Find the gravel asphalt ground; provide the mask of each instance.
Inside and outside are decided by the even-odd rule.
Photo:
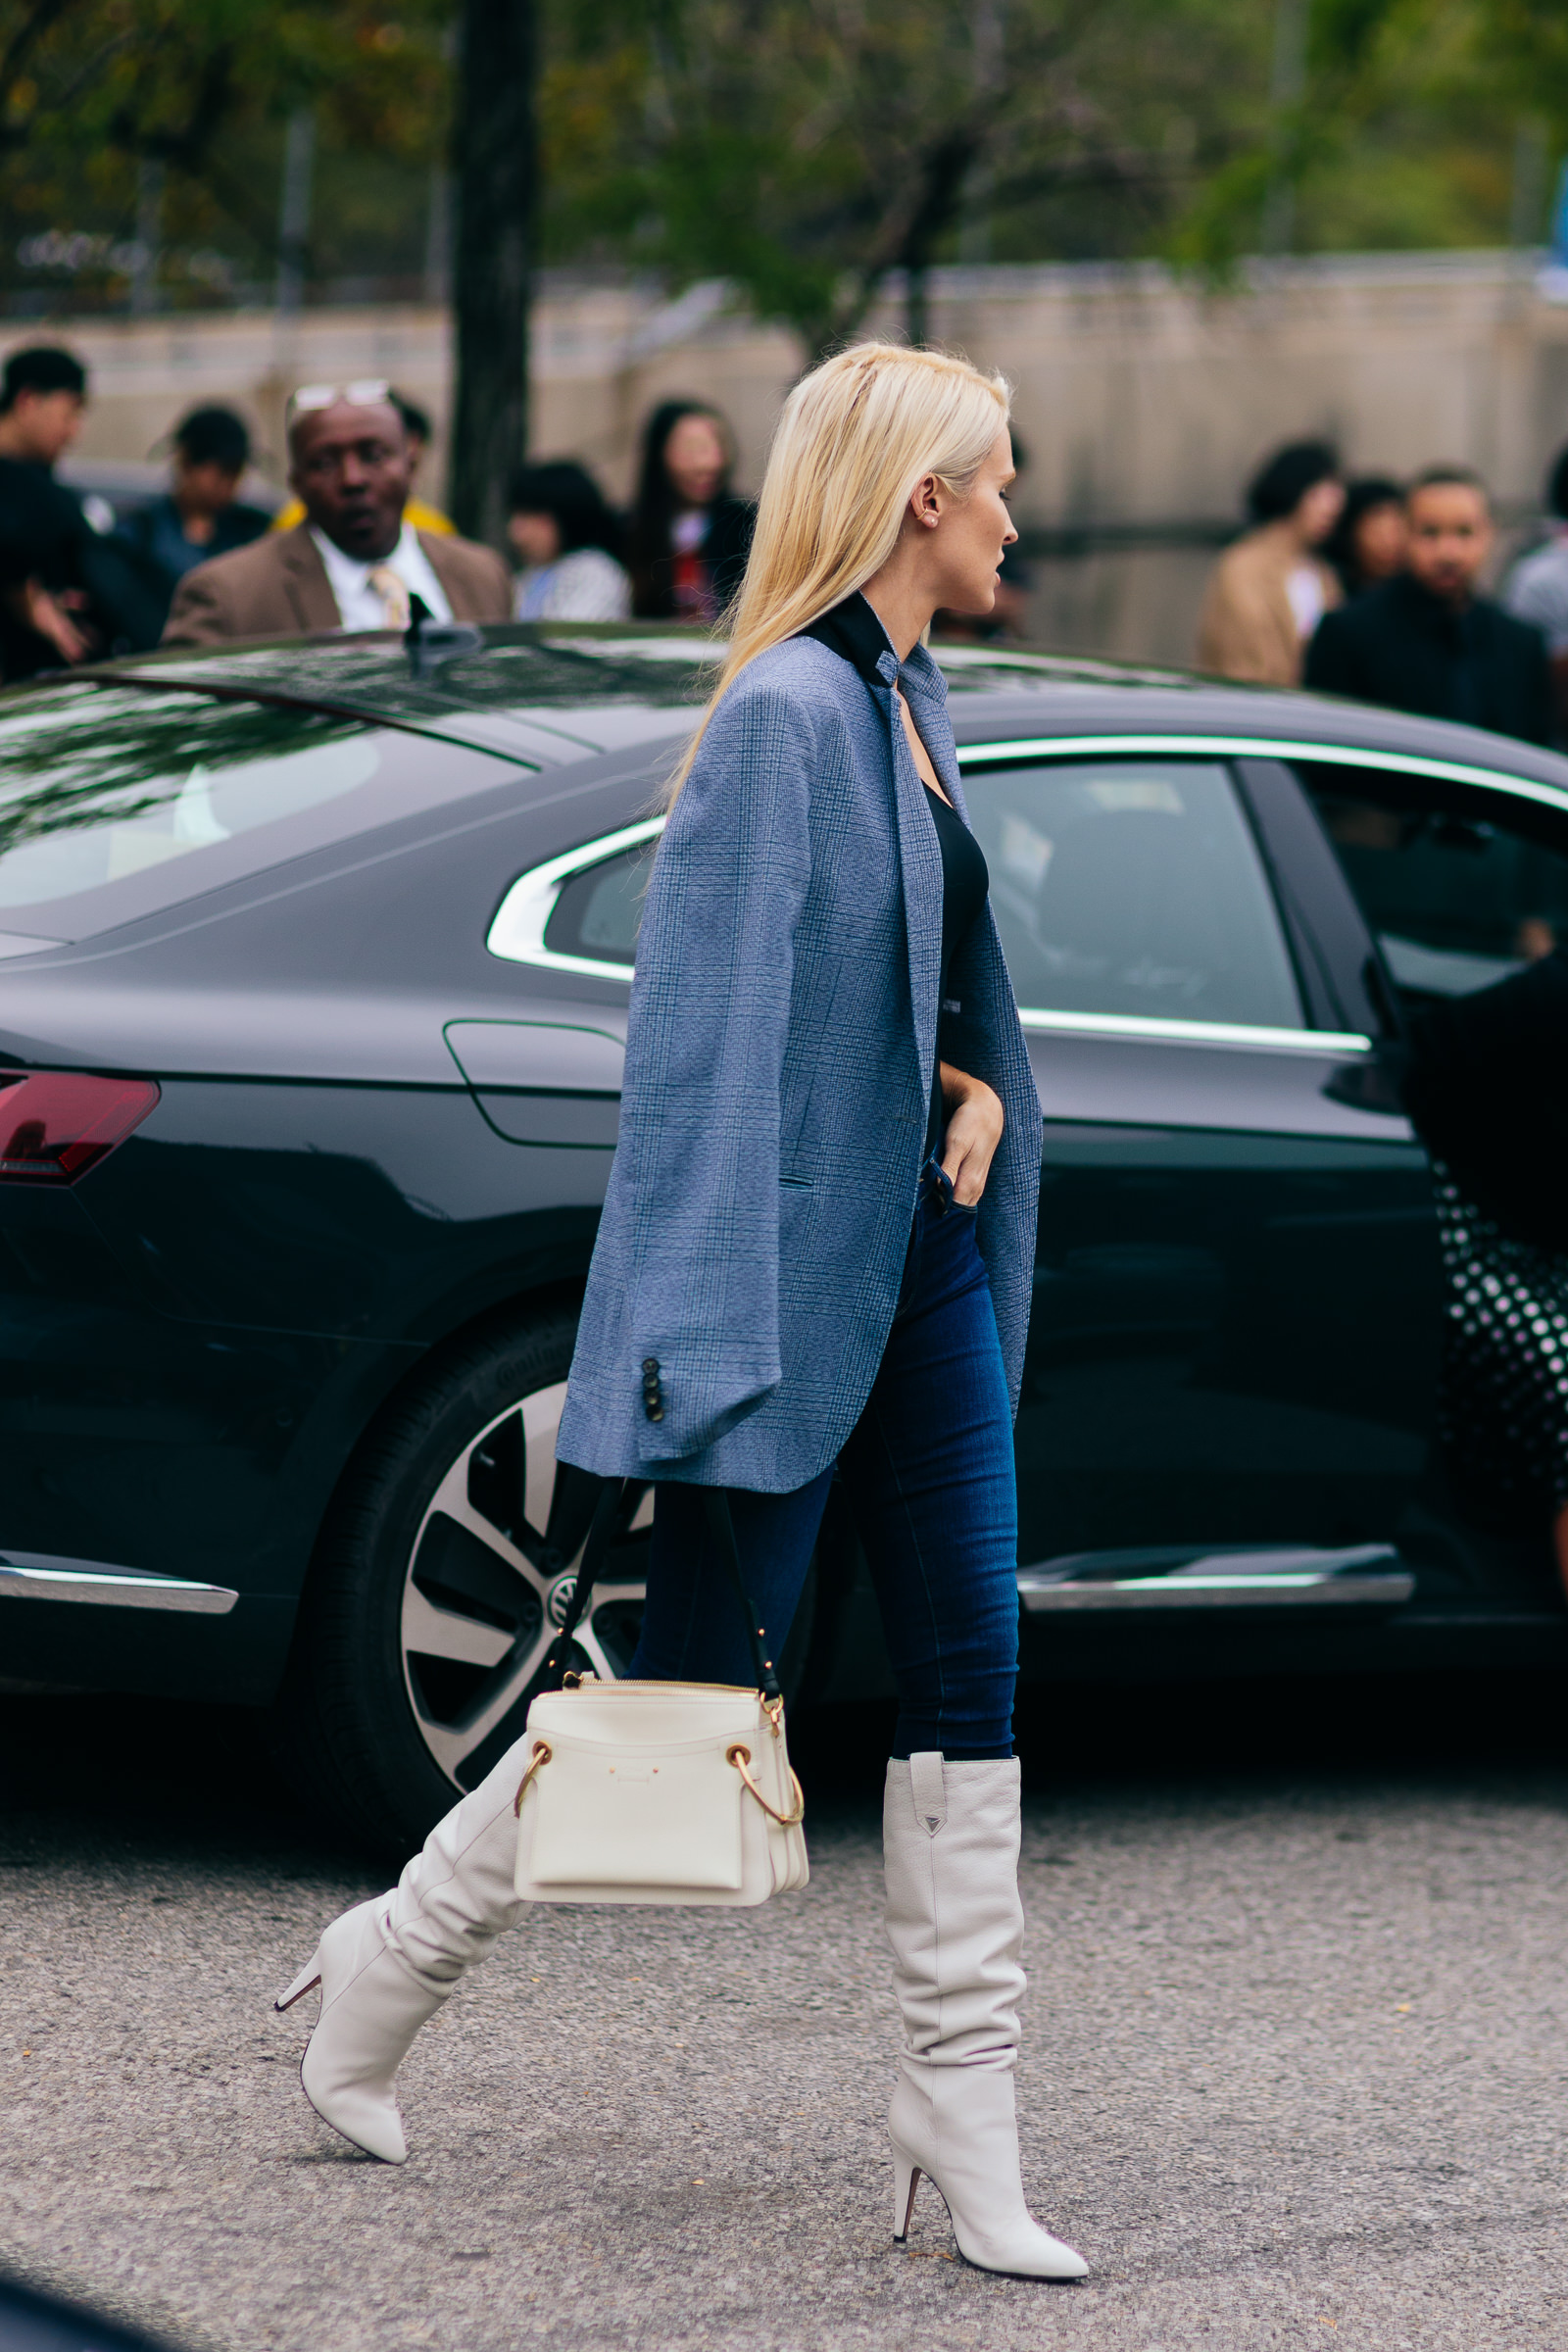
[[[1348,2352],[1568,2352],[1567,1778],[1558,1687],[1519,1678],[1492,1683],[1114,1692],[1036,1702],[1020,1736],[1029,1766],[1023,1863],[1032,1984],[1020,2091],[1027,2175],[1038,2216],[1092,2259],[1090,2281],[1054,2289],[988,2278],[956,2260],[941,2205],[923,2189],[912,2255],[893,2248],[883,2124],[894,2034],[879,1918],[877,1726],[802,1725],[814,1873],[808,1892],[749,1913],[540,1910],[419,2040],[401,2080],[413,2159],[399,2172],[359,2156],[307,2111],[293,2075],[311,2008],[275,2019],[269,2000],[308,1953],[319,1923],[385,1880],[311,1827],[271,1780],[255,1718],[133,1703],[0,1699],[0,2268],[153,2328],[190,2352],[673,2348],[1174,2352],[1338,2345]]]

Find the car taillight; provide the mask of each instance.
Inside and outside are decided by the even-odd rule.
[[[44,1072],[25,1075],[0,1090],[0,1183],[70,1185],[109,1154],[148,1114],[160,1100],[160,1088],[150,1080],[103,1077],[70,1072]]]

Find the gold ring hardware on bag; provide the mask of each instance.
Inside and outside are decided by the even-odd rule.
[[[523,1797],[529,1784],[540,1767],[552,1759],[552,1750],[547,1741],[541,1740],[535,1741],[531,1760],[520,1781],[514,1806],[514,1815],[520,1819]]]
[[[805,1805],[804,1792],[793,1769],[788,1770],[795,1800],[795,1809],[789,1814],[780,1813],[768,1802],[750,1772],[751,1750],[738,1740],[726,1748],[726,1759],[739,1773],[746,1787],[768,1816],[781,1827],[790,1828],[799,1825],[804,1819]]]

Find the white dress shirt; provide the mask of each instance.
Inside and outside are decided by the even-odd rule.
[[[382,597],[368,585],[370,572],[384,565],[396,571],[411,596],[419,595],[434,619],[448,622],[452,617],[451,606],[411,525],[405,520],[398,543],[389,554],[371,563],[348,556],[313,524],[310,533],[323,563],[345,631],[379,630],[387,626]]]

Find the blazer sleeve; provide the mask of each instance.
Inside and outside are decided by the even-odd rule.
[[[214,566],[202,564],[186,574],[177,586],[160,643],[167,646],[197,646],[224,642],[241,634],[234,624],[220,584],[210,576]]]
[[[648,1460],[677,1460],[708,1447],[779,1385],[780,1100],[798,924],[810,874],[808,780],[816,761],[816,714],[780,687],[743,688],[720,704],[671,814],[656,860],[636,956],[617,1159],[630,1282],[624,1364],[613,1373],[637,1418],[640,1450]],[[660,1419],[647,1411],[648,1366],[657,1365]]]

